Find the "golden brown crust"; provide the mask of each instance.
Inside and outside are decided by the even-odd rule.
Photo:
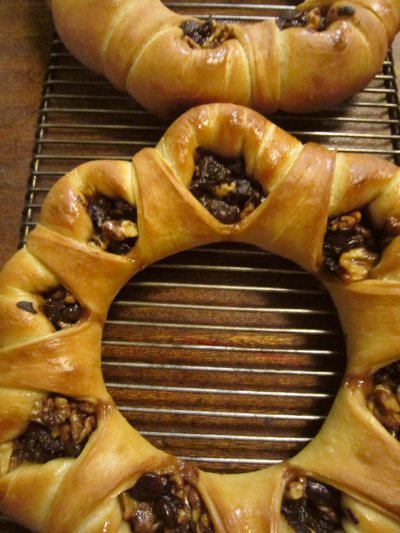
[[[365,280],[346,283],[323,269],[323,246],[328,217],[357,209],[366,209],[379,230],[389,218],[399,219],[399,167],[381,159],[357,154],[339,154],[310,142],[304,145],[252,110],[230,104],[217,104],[191,109],[169,128],[156,147],[140,150],[130,162],[99,161],[82,165],[57,181],[43,204],[40,224],[29,234],[26,247],[15,254],[0,274],[0,510],[34,531],[49,533],[96,533],[100,531],[129,533],[130,525],[120,503],[120,494],[130,489],[145,471],[177,470],[177,460],[152,446],[130,426],[117,409],[104,384],[101,369],[101,336],[107,311],[117,291],[139,270],[163,257],[201,244],[226,240],[249,243],[291,259],[320,278],[327,287],[337,307],[347,341],[348,361],[345,379],[325,424],[315,439],[296,457],[279,465],[248,474],[225,475],[200,472],[197,487],[207,507],[215,530],[222,533],[292,531],[280,512],[287,482],[299,471],[341,490],[344,503],[359,517],[359,526],[347,514],[342,521],[345,532],[372,531],[376,524],[394,532],[400,520],[399,442],[386,430],[368,406],[368,396],[375,371],[398,360],[398,308],[400,304],[398,236],[387,246]],[[94,403],[97,423],[78,458],[58,457],[39,465],[28,459],[17,465],[12,462],[15,440],[23,434],[32,419],[32,405],[52,394]],[[229,225],[217,220],[189,191],[199,146],[215,152],[222,157],[243,157],[247,173],[260,185],[266,199],[243,219]],[[137,211],[138,238],[127,253],[118,256],[100,247],[93,238],[94,226],[87,209],[92,197],[104,196],[110,199],[121,199]],[[62,284],[84,310],[77,322],[59,330],[43,312],[44,293]]]
[[[194,18],[175,14],[164,6],[160,0],[53,0],[50,5],[58,33],[71,53],[95,72],[104,74],[119,90],[126,91],[151,112],[164,116],[171,116],[194,105],[221,101],[249,106],[263,113],[270,113],[279,108],[292,112],[309,112],[329,107],[353,95],[364,87],[381,69],[386,53],[400,26],[400,8],[398,0],[357,0],[347,1],[309,0],[300,6],[298,11],[316,8],[329,9],[327,28],[322,31],[307,27],[287,28],[281,31],[273,19],[253,24],[229,24],[229,38],[215,48],[203,48],[182,34],[181,23]]]

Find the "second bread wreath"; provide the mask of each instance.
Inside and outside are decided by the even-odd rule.
[[[295,113],[317,111],[331,106],[357,93],[380,71],[388,49],[400,27],[400,0],[308,0],[299,6],[291,18],[269,19],[251,24],[223,23],[211,18],[205,21],[189,16],[178,15],[170,10],[159,0],[47,0],[52,12],[57,32],[69,51],[87,67],[109,79],[120,91],[127,92],[148,110],[162,116],[171,116],[194,105],[212,102],[230,102],[248,106],[266,114],[279,109]]]

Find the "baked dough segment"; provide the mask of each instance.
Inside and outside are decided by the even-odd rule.
[[[153,469],[164,462],[168,456],[163,452],[155,448],[136,431],[129,424],[116,408],[112,405],[105,405],[99,418],[98,426],[82,453],[73,464],[65,478],[53,501],[43,533],[50,533],[54,531],[61,533],[66,533],[77,530],[92,510],[102,503],[106,504],[111,500],[117,497],[120,492],[131,486],[143,471],[149,468]],[[105,478],[108,483],[101,483]]]
[[[133,274],[142,268],[142,265],[123,257],[111,256],[99,249],[70,239],[39,225],[33,230],[27,246],[28,251],[34,255],[51,270],[55,272],[69,291],[77,297],[84,307],[100,321],[104,320],[110,304],[121,286],[128,281]],[[80,273],[79,278],[75,275],[78,268]],[[96,272],[95,278],[92,273]]]
[[[104,385],[100,366],[101,358],[101,337],[103,325],[89,320],[81,324],[53,334],[31,343],[4,350],[0,355],[0,385],[6,387],[23,388],[46,391],[52,391],[69,396],[103,398],[108,397]],[[21,373],[21,367],[25,369]]]
[[[395,37],[399,27],[400,21],[400,4],[399,0],[352,0],[352,5],[361,6],[369,10],[378,17],[383,24],[389,41],[392,41]],[[300,10],[304,11],[312,9],[316,7],[325,8],[330,7],[332,3],[331,0],[305,0],[298,6]]]
[[[133,187],[132,165],[129,161],[107,160],[99,160],[81,164],[56,182],[49,191],[41,211],[40,224],[53,231],[79,242],[89,243],[93,230],[93,226],[86,209],[88,201],[93,196],[102,195],[112,198],[119,198],[134,206],[135,202]]]
[[[27,244],[27,250],[52,272],[56,272],[61,283],[81,302],[82,306],[98,320],[102,322],[116,293],[142,266],[132,257],[119,256],[105,252],[90,242],[93,231],[93,224],[86,210],[87,199],[97,195],[102,195],[112,198],[120,198],[135,207],[135,200],[133,188],[132,163],[122,161],[96,161],[83,164],[67,174],[56,183],[44,201],[41,214],[40,222],[32,232]],[[79,276],[75,275],[79,269]]]
[[[371,79],[371,72],[377,73],[381,68],[387,49],[387,33],[383,24],[373,11],[365,8],[360,4],[344,1],[330,3],[330,13],[345,7],[352,7],[356,12],[350,17],[332,22],[325,31],[319,32],[318,37],[307,28],[288,28],[280,33],[280,47],[282,51],[280,108],[289,112],[299,113],[305,109],[315,111],[330,107],[332,103],[342,101],[355,94],[368,84]]]
[[[177,120],[173,122],[157,145],[157,149],[182,183],[188,187],[191,181],[195,167],[194,156],[196,149],[200,147],[209,150],[217,150],[220,155],[227,158],[243,157],[247,174],[254,177],[261,185],[265,192],[270,192],[279,182],[283,180],[303,146],[301,142],[260,115],[242,106],[220,105],[216,104],[196,107],[188,111]]]
[[[0,413],[0,456],[2,455],[1,444],[11,441],[24,431],[36,401],[43,397],[43,392],[20,388],[10,388],[0,387],[0,403],[3,407]]]
[[[348,365],[347,372],[353,375],[363,375],[369,369],[376,370],[386,362],[399,358],[400,326],[398,322],[398,311],[400,303],[400,283],[390,281],[377,281],[370,279],[344,287],[339,284],[329,283],[327,287],[337,310],[346,340],[347,351],[352,355],[348,359]]]
[[[330,216],[348,212],[366,206],[375,224],[379,227],[383,226],[387,218],[400,215],[399,199],[400,200],[398,186],[400,175],[398,167],[392,163],[377,156],[367,154],[345,153],[337,153],[335,169],[337,175],[333,181],[329,209]]]
[[[335,154],[315,144],[309,143],[302,150],[285,178],[268,196],[253,216],[246,218],[236,236],[237,240],[251,243],[291,260],[306,270],[314,273],[318,272],[322,261],[322,246],[326,227],[331,183],[334,173],[334,164]]]
[[[190,248],[221,240],[230,233],[226,226],[218,222],[202,207],[188,190],[175,176],[155,149],[148,148],[142,150],[134,156],[133,161],[137,176],[136,187],[136,192],[138,199],[138,228],[139,236],[135,251],[139,261],[142,265],[147,265],[169,255],[172,248],[177,252]]]
[[[103,72],[104,58],[108,42],[111,38],[115,26],[125,14],[130,5],[138,3],[130,0],[84,0],[71,0],[66,2],[62,0],[46,0],[49,7],[52,11],[54,18],[54,22],[62,39],[67,42],[72,54],[79,58],[82,63],[95,72],[99,74]]]
[[[222,101],[251,106],[250,72],[244,50],[237,40],[228,40],[216,48],[204,49],[190,46],[188,42],[182,38],[182,31],[178,25],[163,28],[153,39],[149,39],[136,58],[128,75],[126,83],[127,90],[140,104],[153,113],[160,116],[175,116],[192,105]]]
[[[400,527],[398,520],[392,518],[379,511],[379,510],[365,504],[348,495],[344,495],[342,498],[342,504],[345,509],[350,510],[351,514],[356,520],[349,518],[345,518],[343,522],[343,526],[345,533],[358,533],[360,530],[363,533],[376,533],[378,530],[386,533],[399,533]]]
[[[283,491],[287,476],[287,466],[285,462],[262,470],[242,474],[220,474],[201,472],[199,487],[201,489],[208,508],[214,518],[214,524],[217,531],[223,533],[264,532],[274,533],[279,531],[280,509]]]
[[[288,461],[291,465],[305,471],[362,501],[366,502],[381,509],[383,513],[399,520],[400,512],[400,486],[398,482],[400,471],[400,445],[381,425],[367,408],[361,381],[351,377],[346,379],[337,396],[326,420],[316,438],[296,456]]]
[[[97,73],[105,75],[119,90],[125,91],[147,109],[162,116],[175,116],[182,111],[196,105],[220,101],[246,105],[264,113],[271,113],[279,108],[291,112],[311,112],[329,107],[353,95],[367,84],[381,69],[386,53],[400,26],[400,8],[398,0],[363,0],[332,2],[312,0],[298,6],[298,12],[318,7],[324,12],[329,6],[328,27],[320,31],[313,28],[286,28],[281,31],[273,20],[252,24],[229,24],[229,37],[214,48],[203,48],[183,35],[182,23],[196,19],[175,14],[158,0],[47,0],[53,16],[56,29],[67,48],[82,63]]]
[[[127,79],[136,59],[148,41],[154,38],[166,28],[182,24],[187,18],[174,13],[157,0],[137,0],[133,2],[128,2],[126,12],[120,16],[118,23],[115,27],[104,54],[104,74],[120,90],[130,92],[130,88],[127,84]],[[90,16],[90,10],[87,15]]]
[[[265,20],[257,24],[238,24],[232,25],[234,34],[245,51],[249,67],[251,90],[251,100],[252,106],[256,109],[268,109],[273,110],[278,108],[280,104],[281,86],[281,74],[280,70],[281,66],[280,49],[280,31],[274,20]]]
[[[17,469],[0,478],[0,504],[3,513],[31,530],[40,532],[45,531],[49,513],[55,496],[73,463],[73,459],[55,459],[43,465],[29,464],[23,464]]]

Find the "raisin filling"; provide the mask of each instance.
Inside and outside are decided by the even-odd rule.
[[[11,463],[11,469],[23,462],[30,462],[43,464],[53,459],[63,457],[75,457],[79,456],[97,425],[96,408],[94,403],[87,401],[80,401],[60,396],[51,396],[36,402],[31,417],[31,421],[26,430],[19,438],[15,440]]]
[[[295,11],[287,13],[275,20],[280,30],[299,27],[300,28],[307,28],[308,30],[320,32],[326,30],[332,21],[345,17],[350,17],[355,14],[355,10],[353,6],[345,5],[335,9],[328,10],[326,9],[321,9],[318,7],[308,10],[302,11]]]
[[[183,32],[183,35],[191,47],[210,48],[216,48],[228,40],[235,38],[232,28],[225,24],[218,24],[212,16],[210,16],[203,22],[192,20],[187,20],[180,26]]]
[[[306,475],[300,475],[289,481],[285,489],[281,510],[284,517],[289,526],[297,533],[326,533],[341,530],[341,521],[344,514],[341,504],[341,492],[335,488]]]
[[[400,235],[400,220],[395,217],[389,217],[381,229],[374,228],[366,212],[358,210],[337,216],[329,217],[323,247],[323,265],[325,270],[335,275],[346,283],[363,280],[367,278],[371,269],[378,263],[383,250],[392,240]]]
[[[265,199],[265,195],[259,183],[246,175],[245,166],[243,158],[224,159],[205,149],[197,148],[195,156],[195,169],[189,189],[201,204],[216,218],[222,223],[231,224],[240,221],[249,214]]]
[[[91,219],[94,230],[92,241],[95,245],[108,252],[119,255],[127,254],[135,244],[138,236],[137,223],[137,213],[136,209],[126,202],[120,199],[113,200],[103,195],[96,195],[89,199],[87,206],[87,211]]]
[[[57,287],[44,295],[44,301],[42,305],[42,310],[45,315],[52,323],[57,330],[63,329],[77,323],[81,318],[83,311],[78,301],[63,287]]]
[[[209,515],[202,499],[196,487],[198,476],[197,470],[179,462],[178,468],[165,472],[145,472],[137,481],[134,486],[119,496],[124,519],[129,523],[132,532],[139,533],[145,532],[160,533],[166,531],[173,533],[195,532],[200,533],[210,533],[214,531]]]
[[[329,218],[325,235],[323,249],[323,262],[325,269],[347,283],[366,279],[370,270],[375,266],[378,261],[379,241],[378,236],[369,223],[366,215],[360,211],[354,211],[346,214]]]
[[[400,440],[400,361],[396,361],[377,371],[373,377],[373,389],[367,399],[367,404],[368,408],[385,428],[395,439]]]

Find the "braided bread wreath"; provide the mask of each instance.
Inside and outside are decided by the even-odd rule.
[[[82,164],[56,182],[43,203],[40,222],[29,235],[26,246],[13,256],[0,272],[0,440],[0,511],[36,533],[189,532],[396,532],[400,531],[399,319],[400,291],[400,171],[394,164],[375,156],[335,152],[313,143],[303,144],[254,111],[232,104],[210,104],[189,110],[170,126],[155,148],[143,148],[128,161],[96,161]],[[126,421],[107,392],[101,372],[101,336],[107,312],[115,294],[136,273],[161,258],[192,247],[220,241],[237,241],[251,244],[289,259],[320,278],[334,298],[347,340],[348,363],[343,383],[320,433],[296,457],[263,470],[237,474],[203,472],[152,446]]]
[[[149,111],[162,116],[172,116],[192,106],[212,102],[229,102],[247,106],[267,114],[279,109],[290,112],[310,112],[324,109],[357,93],[380,71],[389,46],[400,28],[400,0],[307,0],[300,5],[292,18],[270,19],[254,24],[218,23],[210,17],[205,23],[196,18],[177,14],[168,9],[160,0],[46,0],[52,12],[57,32],[68,49],[79,61],[95,72],[103,75],[121,91],[126,91]]]

